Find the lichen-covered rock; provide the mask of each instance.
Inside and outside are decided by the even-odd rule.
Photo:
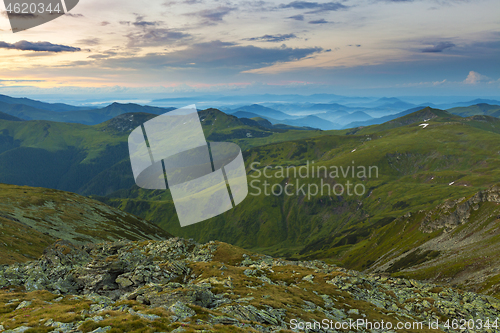
[[[363,318],[371,321],[385,319],[428,322],[438,319],[495,321],[500,311],[500,301],[495,298],[419,281],[374,274],[365,274],[330,265],[320,261],[289,261],[256,254],[250,255],[237,248],[221,243],[199,244],[190,240],[174,238],[164,241],[102,243],[81,246],[62,241],[56,243],[37,261],[0,267],[0,284],[8,294],[20,286],[32,292],[28,298],[18,294],[5,304],[7,332],[22,332],[29,329],[26,318],[59,306],[66,311],[85,303],[74,315],[73,321],[63,317],[44,318],[31,322],[32,328],[41,327],[44,332],[51,328],[53,332],[105,332],[113,327],[116,331],[127,332],[126,325],[118,329],[121,320],[143,327],[161,327],[158,332],[169,331],[276,332],[289,327],[291,318],[304,324],[311,318],[320,318],[337,322]],[[54,296],[44,296],[51,301],[37,301],[36,295],[46,289]],[[323,328],[306,332],[334,332]],[[16,326],[10,318],[18,319]],[[454,332],[442,327],[443,332]]]

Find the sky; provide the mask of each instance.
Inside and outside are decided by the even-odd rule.
[[[4,7],[0,3],[0,93],[16,96],[79,96],[84,99],[90,96],[144,98],[163,96],[182,96],[187,94],[328,93],[347,95],[393,96],[409,95],[500,96],[500,0],[412,0],[271,1],[145,0],[80,0],[79,4],[69,13],[43,25],[13,34]]]

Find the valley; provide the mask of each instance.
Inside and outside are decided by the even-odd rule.
[[[20,265],[16,270],[30,270],[28,262],[47,257],[46,248],[86,249],[92,253],[96,243],[105,248],[141,248],[171,242],[191,242],[188,248],[231,248],[233,252],[257,258],[258,272],[273,260],[272,271],[278,270],[279,265],[309,267],[297,280],[271,278],[268,288],[275,285],[289,288],[293,285],[311,284],[309,276],[326,276],[316,293],[339,289],[346,300],[356,300],[350,306],[374,320],[391,316],[425,320],[436,318],[454,318],[448,306],[423,311],[417,303],[405,304],[400,298],[410,291],[385,285],[417,285],[424,298],[440,304],[452,294],[452,303],[460,299],[453,293],[478,293],[500,297],[499,245],[500,201],[500,120],[494,105],[478,104],[445,110],[428,107],[412,109],[359,123],[357,127],[325,131],[304,125],[296,117],[294,125],[271,121],[261,114],[261,107],[239,109],[234,116],[213,108],[200,111],[199,115],[206,140],[234,142],[242,148],[250,189],[247,199],[230,211],[201,223],[181,228],[169,190],[147,190],[136,187],[130,168],[127,141],[130,131],[157,115],[134,105],[134,112],[121,114],[96,125],[40,120],[24,120],[10,114],[0,114],[0,182],[9,183],[0,185],[1,259],[3,264]],[[135,268],[113,271],[99,270],[104,282],[75,282],[60,274],[62,290],[40,282],[40,288],[54,292],[73,294],[83,304],[90,290],[108,299],[102,299],[109,307],[70,319],[74,328],[88,325],[88,332],[102,326],[82,321],[88,316],[106,312],[110,319],[131,316],[145,325],[169,325],[167,321],[156,322],[155,311],[144,311],[157,296],[140,283],[132,288],[121,284],[120,273],[130,280]],[[285,327],[291,318],[277,312],[284,304],[270,304],[268,310],[250,302],[243,308],[222,314],[213,309],[210,316],[225,316],[226,323],[259,331],[263,327]],[[238,286],[241,263],[226,259],[201,259],[197,253],[194,262],[175,263],[196,272],[208,260],[230,269],[235,275],[224,286],[238,292],[236,299],[243,298],[247,287]],[[182,298],[183,312],[200,314],[219,306],[217,292],[215,278],[217,270],[206,275],[212,286],[204,290],[218,305]],[[40,281],[56,273],[46,271],[42,277],[28,271],[29,280],[0,271],[9,283],[25,289],[18,297],[33,297],[30,279]],[[171,268],[169,273],[181,293],[203,282],[189,279],[186,269]],[[367,285],[396,293],[395,299],[372,299],[362,293]],[[80,272],[90,259],[82,252],[78,260],[66,268],[65,272]],[[290,313],[305,318],[301,301],[295,300]],[[344,314],[321,311],[340,320],[355,313],[346,309]],[[140,297],[117,299],[118,295],[136,294],[139,290],[151,300]],[[155,293],[174,282],[156,280]],[[175,314],[178,308],[169,300],[163,308]],[[131,311],[120,313],[121,302],[131,302]],[[107,250],[110,260],[125,253]],[[202,325],[213,327],[221,322],[209,320]],[[446,294],[430,291],[448,287]],[[118,325],[109,319],[102,327]],[[256,273],[259,280],[268,281],[264,275]],[[116,103],[109,108],[123,108]]]

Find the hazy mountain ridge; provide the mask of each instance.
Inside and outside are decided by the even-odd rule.
[[[53,188],[84,194],[97,194],[104,195],[122,188],[130,188],[134,183],[129,159],[128,144],[128,134],[132,129],[157,115],[146,113],[132,113],[120,115],[106,122],[93,126],[40,120],[36,121],[0,121],[0,182],[23,185]],[[311,129],[278,127],[267,128],[252,120],[243,121],[214,109],[199,112],[205,134],[208,140],[237,142],[243,149],[272,142],[289,140],[295,138],[316,136],[322,133]],[[122,110],[122,105],[115,105],[112,109],[116,107]]]
[[[463,117],[468,117],[476,115],[486,115],[498,118],[500,115],[500,106],[496,105],[482,104],[478,104],[474,105],[469,105],[465,107],[459,107],[453,108],[446,110],[450,113]],[[406,115],[412,113],[421,109],[421,107],[416,107],[399,113],[385,116],[364,121],[358,121],[350,123],[343,128],[352,128],[362,126],[368,126],[377,124],[381,124],[389,121]]]
[[[31,105],[38,105],[37,103],[19,104],[11,104],[0,101],[0,112],[25,120],[43,120],[59,122],[76,123],[87,125],[94,125],[99,124],[120,115],[128,113],[139,113],[137,112],[149,113],[159,115],[175,109],[173,108],[161,108],[149,106],[143,106],[131,103],[127,104],[113,103],[103,108],[93,109],[84,109],[77,106],[75,110],[67,111],[59,110],[55,111],[49,108],[43,109],[34,107]]]
[[[9,104],[17,104],[30,106],[37,109],[62,112],[60,111],[73,111],[89,109],[86,107],[80,107],[62,103],[48,103],[35,100],[27,98],[16,98],[0,94],[0,101]]]

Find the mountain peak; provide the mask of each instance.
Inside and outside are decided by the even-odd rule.
[[[387,122],[379,126],[388,127],[396,127],[403,126],[419,122],[427,121],[438,118],[448,119],[461,118],[451,114],[446,111],[429,107],[426,107],[419,110]]]
[[[0,120],[17,121],[22,121],[24,120],[17,117],[1,112],[0,113]]]
[[[100,125],[104,125],[105,129],[110,129],[121,132],[127,132],[131,131],[145,122],[157,116],[156,115],[147,113],[139,112],[133,113],[127,113],[119,115],[104,123]]]

